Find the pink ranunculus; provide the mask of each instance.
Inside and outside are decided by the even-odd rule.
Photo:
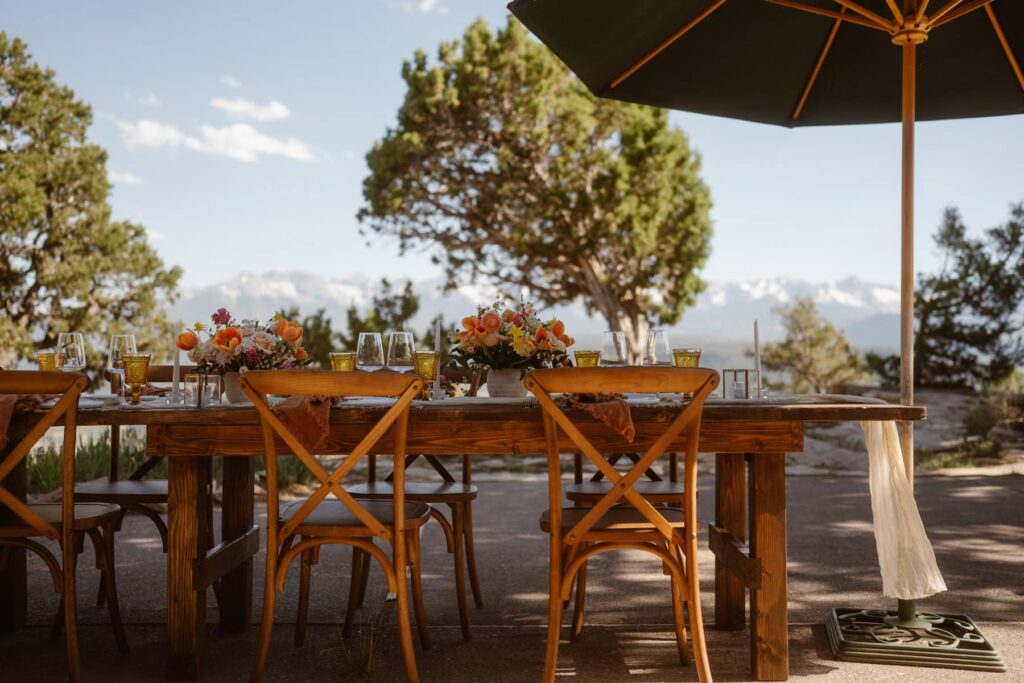
[[[227,309],[222,307],[217,310],[211,317],[213,323],[215,324],[222,325],[227,323],[231,320],[231,316]]]

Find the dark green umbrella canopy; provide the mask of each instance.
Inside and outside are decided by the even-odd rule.
[[[800,5],[844,15],[829,45],[837,19],[763,0],[604,0],[514,0],[508,8],[577,74],[595,95],[668,108],[786,126],[897,122],[901,120],[901,51],[887,31],[853,22],[871,23],[864,16],[832,0],[797,0]],[[1013,54],[1018,67],[1024,67],[1024,0],[966,1],[936,0],[927,11],[932,16],[953,1],[954,7],[917,48],[917,120],[934,120],[1024,113],[1024,86],[1006,50]],[[612,82],[674,33],[717,4],[713,11],[613,89]],[[891,22],[893,15],[886,0],[857,0],[858,5]],[[797,119],[793,116],[820,58],[821,65]],[[1007,48],[993,24],[1000,26]]]

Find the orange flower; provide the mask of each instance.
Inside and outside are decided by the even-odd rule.
[[[194,348],[199,342],[198,336],[194,332],[187,330],[180,333],[177,338],[176,343],[177,348],[183,351],[188,351]]]
[[[309,358],[308,353],[304,348],[300,347],[295,351],[295,356],[296,360],[301,361],[307,360]]]
[[[564,335],[558,338],[566,347],[571,346],[575,344],[575,339],[568,335]]]
[[[218,331],[215,335],[212,341],[213,346],[221,351],[228,352],[232,352],[242,341],[242,334],[236,327],[226,327]]]
[[[565,326],[563,322],[556,319],[550,326],[551,331],[555,337],[561,339],[565,333]]]
[[[537,345],[537,349],[543,351],[547,351],[554,350],[554,345],[549,341],[545,340],[540,341]]]
[[[470,331],[474,330],[477,326],[479,322],[476,316],[468,316],[463,318],[461,322],[465,330]]]
[[[303,329],[297,322],[282,320],[276,326],[275,331],[281,338],[290,343],[296,343],[302,337]]]
[[[535,337],[536,341],[540,342],[546,339],[548,335],[547,330],[543,327],[539,327],[536,332]]]
[[[506,309],[502,314],[502,320],[507,323],[512,323],[515,319],[516,315],[514,311],[510,309]]]
[[[500,339],[499,335],[495,332],[490,332],[484,336],[483,341],[484,346],[489,347],[494,347],[499,343]]]
[[[491,310],[484,313],[480,320],[480,324],[489,332],[492,333],[497,332],[501,324],[501,319],[495,311]]]

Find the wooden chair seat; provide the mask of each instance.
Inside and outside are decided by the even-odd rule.
[[[655,526],[642,514],[638,510],[628,507],[616,507],[609,510],[596,521],[590,530],[594,532],[620,530],[637,531],[654,530]],[[578,523],[590,512],[590,508],[567,507],[562,509],[562,520],[561,529],[566,530],[572,529]],[[676,508],[658,508],[658,512],[668,521],[673,528],[685,528],[685,523],[683,510]],[[545,510],[540,517],[540,527],[545,532],[550,532],[550,510]]]
[[[76,499],[88,502],[102,502],[148,504],[165,504],[168,499],[168,480],[124,480],[110,481],[101,479],[76,486],[75,493]]]
[[[78,531],[85,531],[98,528],[109,522],[115,521],[122,510],[117,504],[97,503],[74,503],[74,521],[73,530]],[[44,504],[30,504],[26,506],[46,522],[59,530],[62,526],[62,503],[46,503]],[[40,536],[44,535],[26,524],[22,526],[13,526],[0,528],[0,535],[8,537],[25,537]]]
[[[373,532],[344,504],[336,500],[324,500],[316,506],[296,529],[295,534],[307,536],[332,535],[326,530],[335,529],[345,536],[362,535],[372,536]],[[359,503],[384,526],[394,526],[393,505],[389,502],[364,500]],[[405,507],[406,524],[410,528],[419,528],[429,520],[430,510],[428,505],[416,502],[406,502]],[[301,500],[286,504],[281,508],[280,521],[283,525],[290,520],[306,501]]]
[[[440,482],[406,482],[405,487],[405,496],[406,500],[425,503],[452,504],[476,499],[478,495],[478,489],[475,485],[442,481]],[[391,482],[385,481],[353,485],[347,489],[351,495],[359,499],[382,500],[390,500],[394,494],[394,489]]]
[[[658,504],[680,502],[685,493],[683,483],[661,480],[663,481],[640,481],[635,484],[633,489],[650,502]],[[611,489],[611,484],[606,480],[600,481],[586,481],[569,485],[566,489],[566,498],[572,502],[593,505],[604,497]]]

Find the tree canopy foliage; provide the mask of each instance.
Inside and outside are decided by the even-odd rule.
[[[530,296],[548,306],[581,299],[591,312],[601,313],[612,329],[624,330],[635,353],[650,323],[674,324],[706,284],[697,276],[711,249],[710,193],[699,175],[700,161],[683,132],[670,126],[664,110],[595,98],[548,49],[533,40],[513,18],[495,33],[481,20],[468,27],[461,40],[441,43],[434,63],[421,50],[401,69],[407,90],[396,123],[366,156],[371,173],[364,181],[365,206],[358,215],[365,229],[398,239],[402,249],[428,249],[445,268],[450,286],[468,278],[529,290]]]
[[[134,331],[143,347],[158,335],[169,345],[173,332],[164,317],[164,305],[174,297],[181,269],[166,267],[148,241],[145,227],[132,222],[113,220],[108,199],[110,191],[104,150],[88,141],[87,134],[92,115],[90,107],[76,98],[72,90],[57,83],[54,72],[33,62],[24,42],[0,31],[0,314],[0,362],[6,363],[39,349],[54,346],[58,333],[71,330],[83,332],[93,352],[89,354],[92,368],[102,367],[105,357],[98,352],[111,332]]]
[[[915,303],[916,334],[914,348],[915,384],[929,386],[959,386],[976,387],[1000,382],[1010,376],[1016,367],[1024,363],[1024,309],[1024,205],[1024,201],[1011,207],[1009,220],[1004,224],[987,230],[981,238],[970,237],[958,211],[952,208],[947,209],[934,240],[942,256],[942,268],[935,274],[919,274]],[[897,383],[899,376],[899,356],[868,355],[868,364],[886,381]]]
[[[796,300],[793,304],[775,309],[781,317],[785,333],[784,341],[766,344],[762,351],[762,366],[766,372],[784,372],[789,377],[785,387],[797,393],[811,392],[826,393],[841,383],[857,380],[864,376],[864,369],[859,357],[842,331],[838,330],[833,323],[820,315],[812,299],[807,296]]]

